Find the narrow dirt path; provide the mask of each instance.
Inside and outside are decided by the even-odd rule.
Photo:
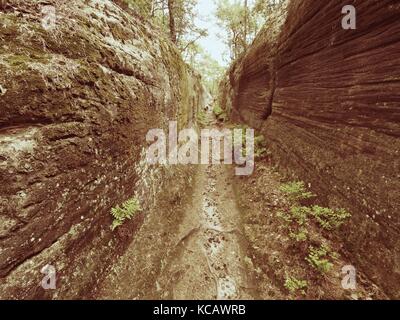
[[[160,277],[158,285],[164,292],[162,296],[171,299],[254,299],[253,287],[251,278],[248,274],[244,261],[245,255],[241,229],[241,216],[235,201],[230,167],[225,165],[201,165],[196,178],[192,204],[188,206],[180,231],[182,238],[175,253],[167,263]]]
[[[149,212],[145,221],[127,251],[114,266],[94,296],[100,299],[154,299],[185,300],[296,299],[387,299],[386,295],[359,270],[357,274],[357,290],[345,290],[342,286],[342,267],[351,264],[350,256],[343,250],[341,241],[325,234],[318,224],[310,223],[307,228],[307,241],[301,242],[293,239],[278,213],[289,212],[291,207],[298,204],[290,201],[281,189],[282,184],[289,181],[267,161],[259,161],[252,176],[236,179],[232,165],[198,165],[191,172],[189,181],[186,174],[179,180],[177,174],[171,178],[176,185],[186,183],[187,189],[177,202],[168,196]],[[322,273],[307,261],[311,245],[316,247],[327,244],[335,258],[330,255],[331,271]],[[306,282],[305,287],[289,290],[288,285],[298,279]],[[209,114],[210,127],[215,126]]]
[[[124,256],[118,261],[101,286],[95,297],[113,299],[202,299],[207,300],[224,299],[253,299],[257,297],[253,278],[254,270],[250,270],[246,261],[246,243],[243,233],[242,216],[238,207],[233,186],[234,170],[230,165],[197,165],[193,176],[191,195],[186,201],[158,207],[156,211],[151,213]],[[214,126],[212,115],[208,115],[210,126]]]
[[[237,205],[233,188],[233,169],[226,165],[201,165],[197,167],[193,183],[192,199],[181,208],[170,209],[183,216],[176,225],[165,228],[160,217],[153,215],[140,231],[128,251],[119,261],[107,277],[96,297],[102,299],[206,299],[210,300],[221,299],[252,299],[256,297],[252,275],[254,270],[249,270],[245,262],[246,243],[243,238],[241,216]],[[168,208],[159,208],[160,211]]]

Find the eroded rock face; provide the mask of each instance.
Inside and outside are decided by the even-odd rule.
[[[43,24],[43,6],[35,1],[8,1],[0,10],[0,244],[0,298],[74,298],[89,295],[92,286],[98,282],[108,265],[126,248],[157,193],[162,189],[158,181],[162,172],[147,166],[143,161],[146,132],[151,128],[163,128],[169,119],[178,119],[182,126],[194,122],[197,111],[203,101],[203,90],[198,77],[189,70],[176,51],[163,36],[139,18],[124,11],[111,1],[59,1],[46,1],[46,5],[53,5],[56,11],[54,28]],[[142,214],[113,233],[110,229],[111,220],[110,209],[134,195],[138,196],[144,209]],[[57,290],[44,290],[39,284],[44,275],[39,272],[46,264],[54,265],[57,271]]]
[[[346,247],[349,262],[360,268],[390,296],[399,298],[400,286],[400,182],[400,57],[400,4],[396,0],[333,1],[295,0],[289,3],[287,9],[277,14],[260,34],[246,55],[231,68],[229,76],[222,85],[222,102],[227,110],[231,109],[233,118],[260,129],[269,141],[274,160],[284,169],[310,184],[312,189],[331,207],[344,207],[353,213],[351,221],[341,229],[340,236]],[[357,10],[357,30],[342,30],[342,6],[354,4]]]

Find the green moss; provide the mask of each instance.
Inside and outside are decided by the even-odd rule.
[[[183,60],[179,52],[165,39],[160,39],[160,45],[161,55],[165,66],[168,66],[169,78],[171,81],[175,81],[174,88],[175,88],[174,97],[178,115],[178,127],[181,128],[185,127],[189,122],[192,112],[192,107],[193,103],[192,98],[194,94],[192,86],[191,87],[192,82],[190,78],[190,68]]]
[[[203,127],[207,125],[206,115],[204,111],[202,110],[200,110],[197,115],[197,121],[200,126]]]
[[[228,117],[227,116],[226,112],[217,104],[213,109],[213,112],[217,119],[221,121],[226,121]]]
[[[121,1],[131,8],[132,8],[138,11],[140,15],[144,16],[145,17],[149,17],[151,12],[151,2],[147,0],[121,0]]]
[[[12,66],[19,66],[26,63],[30,62],[31,60],[28,56],[16,55],[12,56],[10,56],[4,59]]]
[[[30,56],[26,55],[14,55],[5,57],[4,60],[14,67],[19,67],[27,64],[30,63],[36,62],[44,64],[49,62],[49,57],[46,55],[31,54]]]

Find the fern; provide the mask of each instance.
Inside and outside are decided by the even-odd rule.
[[[305,189],[304,182],[302,181],[295,181],[297,182],[292,182],[284,184],[280,187],[281,191],[286,194],[291,201],[298,201],[311,198],[315,196],[315,195]]]
[[[321,227],[327,230],[332,230],[340,227],[344,223],[347,218],[351,217],[351,214],[344,209],[335,210],[318,206],[313,206],[311,211],[310,209],[310,214],[314,217]]]
[[[197,121],[199,124],[199,125],[203,127],[207,125],[207,121],[205,112],[202,110],[200,110],[197,115]]]
[[[306,294],[305,290],[308,286],[308,282],[305,280],[298,279],[294,277],[290,276],[286,274],[285,279],[285,281],[284,285],[286,289],[288,289],[291,294],[293,294],[299,291],[304,295]]]
[[[297,242],[302,242],[307,240],[308,238],[308,232],[307,228],[303,227],[301,227],[294,231],[292,230],[290,230],[289,237]]]
[[[319,248],[315,248],[311,246],[310,246],[308,258],[307,256],[306,261],[308,261],[310,265],[322,273],[326,273],[330,271],[334,264],[330,261],[329,257],[333,258],[333,259],[338,255],[334,252],[332,252],[329,246],[325,244],[322,244]]]
[[[112,223],[111,229],[114,230],[125,222],[125,220],[130,220],[137,212],[141,210],[140,204],[138,199],[136,198],[132,198],[123,203],[122,206],[118,206],[114,208],[111,209],[111,215],[112,215],[114,219]]]
[[[280,218],[285,222],[285,226],[289,231],[289,236],[293,239],[298,242],[306,241],[308,238],[308,215],[310,210],[308,207],[296,206],[292,206],[289,211],[283,212],[278,212],[277,215]]]

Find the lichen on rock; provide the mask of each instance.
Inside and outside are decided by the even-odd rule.
[[[177,116],[182,125],[188,124],[203,102],[203,89],[198,78],[181,59],[172,44],[158,31],[138,16],[125,11],[112,1],[54,0],[45,3],[54,6],[57,20],[53,29],[47,30],[42,25],[42,5],[38,2],[10,0],[8,7],[0,9],[0,36],[2,40],[0,54],[0,224],[0,278],[0,298],[72,298],[88,296],[115,259],[124,252],[143,220],[143,215],[126,223],[125,232],[113,233],[109,227],[111,223],[110,209],[140,192],[144,208],[151,206],[154,199],[141,191],[139,182],[148,180],[149,171],[137,170],[142,157],[147,130],[157,127],[163,128],[169,119]],[[45,290],[39,285],[43,275],[40,270],[48,264],[55,265],[59,287],[55,290]]]

